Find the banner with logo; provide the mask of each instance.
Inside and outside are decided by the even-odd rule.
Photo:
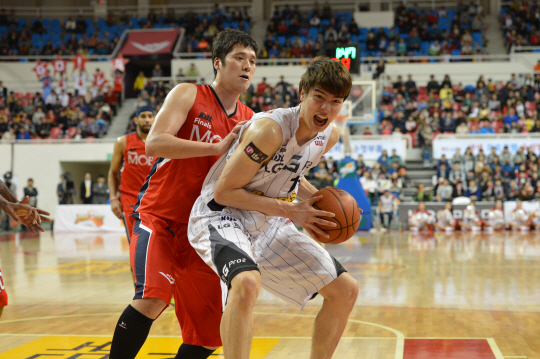
[[[387,136],[390,138],[387,140],[355,140],[351,139],[350,143],[354,158],[355,158],[359,155],[363,155],[363,160],[377,160],[381,155],[383,150],[387,150],[388,156],[392,156],[392,150],[395,149],[397,154],[401,157],[403,161],[406,161],[406,141],[399,138],[391,141],[391,136]]]
[[[447,158],[451,158],[455,153],[456,149],[459,148],[462,155],[468,147],[470,147],[474,155],[477,155],[480,149],[483,149],[484,154],[488,155],[491,151],[491,147],[495,147],[498,153],[502,152],[504,147],[508,146],[510,152],[515,154],[520,147],[530,148],[535,153],[540,152],[540,138],[528,137],[524,134],[522,138],[496,138],[492,136],[487,136],[485,139],[478,136],[467,139],[465,138],[447,138],[441,139],[435,138],[433,141],[433,157],[439,160],[444,153]]]
[[[54,232],[115,232],[125,232],[123,221],[116,217],[111,210],[110,205],[57,205],[54,226]]]
[[[164,29],[157,31],[131,30],[125,43],[120,53],[123,55],[147,55],[156,54],[171,53],[177,40],[179,33],[179,29]]]
[[[361,138],[350,138],[350,145],[352,153],[350,155],[355,161],[358,155],[363,155],[363,160],[377,160],[381,155],[383,150],[386,150],[389,156],[391,156],[393,148],[402,159],[405,162],[407,158],[407,143],[405,137],[396,137],[390,136],[378,137],[370,139],[368,135]],[[327,158],[331,157],[335,160],[342,160],[345,156],[345,145],[341,142],[339,142],[323,156]]]

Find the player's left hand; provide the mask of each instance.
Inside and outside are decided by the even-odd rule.
[[[229,148],[232,142],[238,138],[238,134],[241,128],[247,121],[240,121],[233,129],[223,140],[216,144],[217,150],[217,155],[221,155],[226,152]]]
[[[15,207],[15,212],[21,224],[26,225],[33,234],[37,234],[36,229],[41,232],[45,231],[41,226],[42,221],[49,222],[53,221],[47,216],[51,216],[49,212],[39,209],[33,207],[27,204],[29,200],[29,196],[25,196],[25,198],[19,203],[15,203],[11,205]],[[13,218],[17,220],[14,216]]]

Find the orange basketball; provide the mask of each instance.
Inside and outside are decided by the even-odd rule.
[[[339,244],[351,238],[358,228],[361,220],[361,215],[362,211],[359,207],[355,199],[347,192],[341,189],[335,188],[326,188],[316,192],[313,196],[323,196],[323,198],[313,204],[315,208],[329,212],[334,213],[336,217],[330,218],[325,216],[324,219],[336,223],[337,227],[331,227],[319,225],[330,237],[328,238],[320,237],[316,238],[319,242],[331,244]]]

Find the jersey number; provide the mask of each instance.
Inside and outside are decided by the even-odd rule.
[[[296,173],[300,167],[300,163],[299,160],[303,157],[299,155],[294,155],[292,158],[293,162],[292,162],[288,165],[284,167],[284,169],[294,173]],[[289,193],[293,191],[296,187],[301,177],[297,176],[291,179],[293,183],[289,191]]]

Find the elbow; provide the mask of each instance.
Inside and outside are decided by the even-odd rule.
[[[230,196],[228,196],[229,191],[222,185],[221,185],[219,181],[218,182],[214,190],[214,201],[221,205],[226,206],[230,205],[229,200]]]
[[[224,193],[221,188],[218,187],[220,186],[216,186],[216,187],[214,190],[214,201],[221,205],[226,205],[224,202],[226,201],[226,197],[224,194]]]
[[[159,157],[157,153],[157,150],[155,142],[150,138],[148,138],[145,145],[145,151],[147,156],[154,157]]]

